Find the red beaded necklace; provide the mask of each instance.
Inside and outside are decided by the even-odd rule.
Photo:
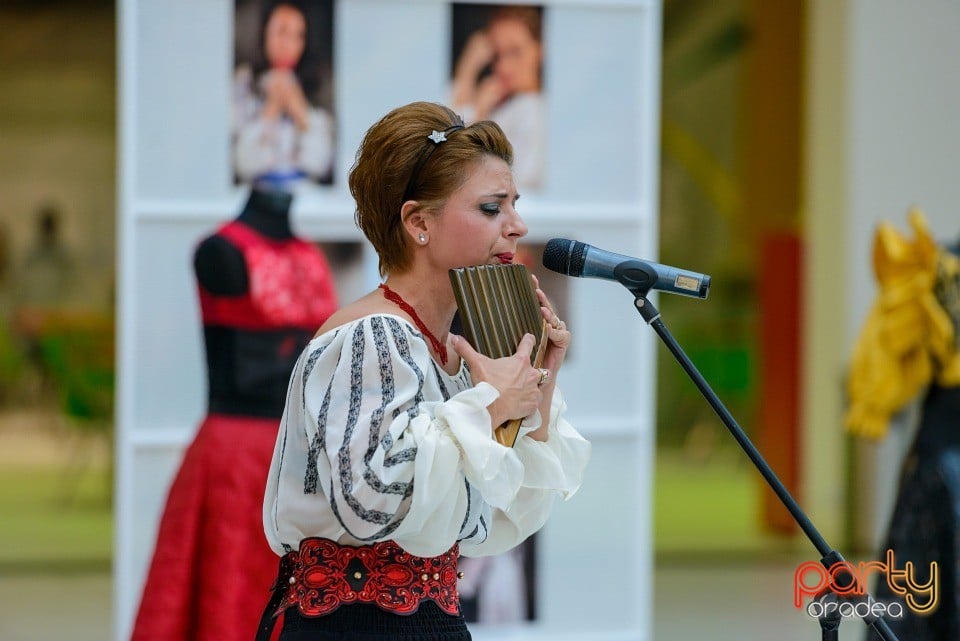
[[[386,299],[396,304],[411,317],[416,325],[426,337],[429,341],[435,352],[439,357],[441,364],[446,365],[448,358],[446,346],[439,341],[425,325],[411,305],[404,300],[404,299],[384,283],[379,285],[383,292]]]

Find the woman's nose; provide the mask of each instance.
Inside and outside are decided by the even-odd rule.
[[[527,235],[528,231],[528,227],[522,218],[518,213],[514,212],[510,219],[507,228],[507,235],[511,237],[523,237]]]

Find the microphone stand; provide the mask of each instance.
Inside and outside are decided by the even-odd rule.
[[[631,291],[635,298],[634,306],[647,324],[651,326],[702,394],[814,546],[821,555],[820,563],[829,571],[838,563],[846,563],[842,556],[830,547],[822,536],[700,373],[664,324],[658,310],[647,298],[650,289],[656,281],[656,273],[642,263],[631,260],[629,265],[618,267],[615,271],[618,280]],[[873,598],[864,592],[869,614],[862,617],[865,624],[871,625],[884,641],[898,641],[897,637],[883,618],[873,612]],[[826,615],[818,617],[822,631],[822,641],[838,641],[841,618],[838,606]],[[832,573],[833,579],[844,594],[860,591],[856,578],[844,569]],[[828,589],[824,592],[829,600],[836,606],[836,600],[844,600]],[[644,272],[639,275],[635,269]]]

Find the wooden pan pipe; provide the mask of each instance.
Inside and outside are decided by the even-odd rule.
[[[546,322],[542,315],[532,279],[526,267],[518,264],[466,267],[448,270],[457,303],[463,335],[478,352],[490,358],[513,356],[523,335],[530,332],[535,338],[535,347],[531,355],[531,366],[540,367],[547,341]],[[522,419],[513,419],[494,429],[494,436],[498,442],[511,448],[516,440]]]

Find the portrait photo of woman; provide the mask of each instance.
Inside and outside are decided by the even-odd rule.
[[[333,0],[237,0],[235,16],[235,59],[233,83],[232,158],[235,183],[293,192],[306,183],[329,184],[333,182],[333,160],[335,153],[332,64],[333,46]]]
[[[543,88],[543,8],[539,6],[474,4],[454,3],[452,9],[452,82],[450,106],[469,122],[490,119],[501,126],[514,146],[514,173],[520,190],[539,190],[543,188],[546,153],[546,106]]]

